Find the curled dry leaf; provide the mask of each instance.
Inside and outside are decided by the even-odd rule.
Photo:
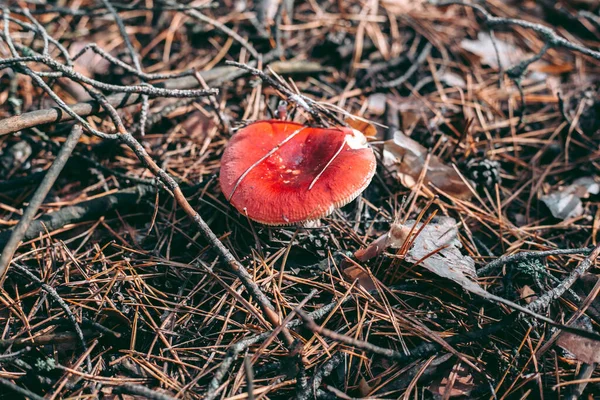
[[[453,397],[469,396],[474,388],[474,378],[464,366],[460,363],[455,365],[450,372],[449,376],[445,376],[440,379],[433,382],[427,389],[432,393],[434,399],[445,399]]]
[[[344,120],[350,127],[357,130],[362,133],[366,137],[374,138],[377,134],[377,130],[374,125],[373,125],[366,120],[362,118],[356,117],[348,117]]]
[[[490,34],[485,32],[479,32],[476,40],[471,40],[465,39],[461,41],[461,47],[480,58],[481,63],[494,68],[500,68],[507,69],[519,63],[532,57],[533,53],[525,51],[521,48],[495,37],[496,49]],[[530,68],[533,73],[529,76],[535,80],[542,80],[546,78],[546,74],[558,74],[570,71],[574,67],[569,64],[550,64],[542,60],[539,60],[531,64]]]
[[[557,345],[566,350],[574,356],[577,360],[587,364],[600,363],[600,346],[598,346],[598,342],[592,339],[567,332],[564,332],[557,338]],[[591,322],[587,316],[582,316],[572,324],[572,326],[590,331],[593,331]]]
[[[455,73],[448,71],[447,71],[440,75],[439,79],[443,82],[452,87],[456,87],[465,88],[467,87],[467,83],[463,77]]]
[[[373,389],[366,379],[361,375],[358,386],[359,393],[362,398],[370,396],[369,395]]]
[[[355,253],[355,257],[362,262],[383,253],[388,248],[401,248],[408,239],[412,241],[410,247],[405,255],[405,259],[410,262],[417,263],[439,276],[452,280],[467,290],[474,286],[481,289],[474,281],[476,277],[475,263],[471,257],[463,255],[459,250],[462,246],[458,238],[457,222],[452,218],[448,217],[440,217],[434,219],[426,226],[413,220],[409,221],[404,224],[393,224],[389,232],[374,241],[365,249],[361,249]]]
[[[526,285],[524,285],[524,286],[516,290],[519,294],[519,297],[524,300],[527,304],[529,304],[534,301],[538,298],[536,294],[530,286]]]
[[[76,60],[74,66],[75,71],[91,78],[96,74],[102,75],[107,73],[110,66],[110,62],[98,54],[90,50],[88,50]],[[70,47],[69,51],[71,55],[74,55],[81,51],[88,43],[80,41],[75,41]]]
[[[343,272],[346,277],[351,281],[357,280],[359,285],[367,291],[372,291],[376,290],[376,286],[373,280],[369,274],[361,267],[356,265],[350,264],[350,265],[343,263]]]
[[[457,222],[452,218],[446,217],[441,217],[423,227],[421,223],[417,223],[414,231],[419,233],[414,239],[412,244],[406,255],[406,260],[417,263],[418,262],[427,269],[438,275],[452,280],[462,285],[466,278],[471,284],[476,277],[475,263],[471,257],[463,255],[459,250],[462,246],[458,238]],[[405,227],[412,227],[416,221],[408,221]]]
[[[369,96],[367,102],[367,109],[369,113],[375,116],[380,116],[384,114],[386,109],[387,96],[383,93],[374,93]]]
[[[520,48],[510,43],[504,41],[496,37],[495,41],[498,54],[496,52],[493,40],[489,33],[483,32],[479,32],[476,40],[463,39],[461,42],[461,47],[471,53],[479,57],[482,64],[495,68],[501,67],[505,69],[510,67],[531,56]]]
[[[545,203],[554,217],[563,220],[580,216],[583,214],[583,207],[581,199],[589,197],[590,194],[598,194],[600,191],[600,184],[591,177],[583,177],[574,181],[572,184],[540,197],[540,200]]]
[[[427,149],[398,130],[394,135],[394,139],[386,141],[384,145],[383,160],[384,165],[393,171],[397,173],[398,178],[403,185],[409,188],[413,188],[416,184],[420,176],[425,165],[428,153]],[[467,185],[461,178],[454,168],[443,163],[439,157],[431,155],[425,177],[425,184],[431,184],[449,195],[462,199],[469,199],[472,193]]]

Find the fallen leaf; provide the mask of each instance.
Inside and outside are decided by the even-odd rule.
[[[374,125],[365,120],[361,118],[355,117],[348,117],[344,120],[350,127],[362,133],[365,137],[369,137],[374,138],[377,134],[377,130]]]
[[[524,50],[497,37],[495,38],[496,48],[490,34],[485,32],[479,32],[476,40],[463,39],[461,42],[461,47],[471,53],[479,57],[482,64],[495,68],[501,67],[505,69],[511,68],[519,63],[532,57],[533,53]],[[540,81],[546,79],[548,74],[560,74],[572,70],[573,66],[567,63],[555,64],[550,64],[542,60],[538,60],[531,64],[528,69],[532,72],[529,77],[535,81]]]
[[[540,200],[545,203],[554,217],[563,220],[580,216],[583,214],[583,207],[581,199],[589,197],[590,194],[598,194],[600,191],[600,184],[591,177],[583,177],[574,181],[572,184],[540,197]]]
[[[398,130],[394,135],[394,139],[384,142],[383,161],[384,165],[397,174],[398,178],[402,184],[408,188],[413,188],[416,184],[420,176],[425,165],[428,152],[426,148],[421,145]],[[439,157],[431,155],[425,177],[425,184],[431,184],[449,195],[462,199],[469,199],[472,194],[468,186],[461,178],[454,168],[445,165]]]
[[[481,63],[496,68],[501,67],[505,69],[510,67],[531,56],[519,48],[496,37],[495,40],[498,53],[497,55],[493,41],[489,33],[483,32],[479,32],[476,40],[463,39],[460,44],[462,48],[477,56],[481,59]]]
[[[110,62],[101,56],[89,49],[84,53],[75,61],[74,66],[75,71],[88,77],[92,77],[96,74],[105,74],[109,71]],[[71,55],[75,55],[85,47],[88,43],[79,41],[76,41],[70,46],[69,51]]]
[[[538,298],[535,292],[530,286],[526,285],[516,290],[517,291],[521,299],[522,299],[528,304],[534,301]]]
[[[453,280],[459,284],[467,279],[471,284],[476,277],[475,261],[470,257],[463,255],[459,250],[462,246],[458,238],[457,222],[453,218],[447,217],[439,217],[423,227],[423,223],[417,223],[414,232],[419,232],[407,253],[405,259],[411,262],[418,263],[439,276]],[[412,227],[416,221],[407,221],[405,227]]]
[[[351,281],[358,280],[359,285],[367,291],[373,291],[377,288],[373,280],[370,276],[362,267],[353,264],[343,268],[343,272],[346,277]]]
[[[466,83],[464,79],[459,75],[449,71],[447,71],[442,74],[441,74],[439,78],[442,82],[447,84],[448,86],[455,87],[466,88]]]
[[[358,260],[365,261],[382,253],[388,248],[401,248],[411,235],[412,244],[405,255],[405,260],[421,265],[430,271],[442,277],[453,280],[461,285],[477,284],[473,281],[476,277],[475,263],[471,257],[462,255],[459,250],[462,246],[458,238],[457,222],[451,217],[437,217],[423,227],[423,223],[412,220],[408,221],[404,224],[393,224],[388,232],[371,243],[366,249],[359,250],[354,254]]]
[[[564,332],[557,338],[557,345],[571,353],[577,360],[589,364],[600,363],[600,346],[598,346],[598,342],[592,339],[577,335],[568,332]],[[571,326],[590,331],[594,331],[589,317],[584,315],[574,322]]]
[[[376,116],[380,116],[384,114],[386,107],[387,96],[383,93],[374,93],[369,96],[367,102],[367,109],[369,113]]]
[[[391,226],[389,231],[372,242],[367,248],[356,251],[354,255],[359,261],[366,261],[383,253],[388,247],[398,248],[402,246],[409,234],[410,228],[404,225],[393,223]]]
[[[449,376],[441,378],[442,379],[433,382],[427,389],[433,394],[434,399],[442,399],[463,396],[469,396],[475,386],[473,377],[465,367],[461,363],[457,363],[452,369]]]
[[[369,396],[372,390],[372,388],[368,383],[366,379],[361,375],[361,377],[359,381],[358,388],[360,395],[362,398]]]

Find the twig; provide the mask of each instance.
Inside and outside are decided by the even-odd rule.
[[[48,109],[38,110],[7,118],[0,121],[0,136],[20,131],[26,129],[45,124],[63,122],[69,121],[74,119],[73,115],[69,113],[65,113],[61,107],[54,107]],[[114,107],[119,108],[127,107],[136,103],[141,99],[141,95],[135,94],[125,94],[121,93],[113,95],[107,97],[107,101]],[[70,110],[79,117],[83,117],[100,112],[101,108],[96,101],[88,102],[77,103],[69,106]]]
[[[23,236],[22,240],[27,241],[33,239],[42,233],[55,231],[67,225],[95,219],[117,209],[126,210],[139,204],[149,194],[155,193],[156,188],[148,185],[138,185],[117,192],[90,200],[81,202],[44,215],[32,222]],[[15,230],[0,231],[0,250],[11,236]]]
[[[109,62],[124,69],[141,79],[147,81],[171,79],[181,78],[192,75],[195,71],[191,69],[176,73],[156,73],[150,74],[139,71],[131,66],[108,53],[95,43],[90,43],[85,46],[73,56],[73,60],[75,60],[82,56],[86,51],[90,50],[97,54]]]
[[[551,256],[575,254],[589,254],[593,249],[591,248],[579,248],[575,249],[559,249],[531,252],[522,252],[506,256],[500,257],[476,271],[479,277],[487,275],[489,272],[506,264],[524,261],[530,259],[541,258]]]
[[[597,245],[585,259],[570,273],[568,277],[561,282],[558,286],[542,295],[536,300],[529,304],[528,308],[536,312],[550,305],[555,300],[561,297],[577,280],[581,276],[589,270],[593,266],[596,259],[600,253],[600,245]]]
[[[581,398],[586,387],[588,383],[587,381],[591,378],[596,369],[597,365],[596,363],[591,364],[583,363],[575,380],[580,382],[580,383],[572,385],[570,389],[568,394],[566,395],[565,400],[577,400]]]
[[[68,136],[64,144],[29,203],[20,221],[12,231],[11,236],[5,246],[0,257],[0,288],[4,280],[7,269],[18,246],[28,229],[39,208],[68,160],[78,141],[82,133],[82,129],[80,125],[75,125]]]
[[[424,47],[421,52],[417,58],[406,71],[406,72],[399,77],[390,81],[377,84],[376,87],[381,88],[394,88],[400,86],[413,76],[430,54],[433,47],[429,41]]]
[[[308,385],[306,391],[298,393],[295,400],[307,400],[316,396],[318,392],[320,386],[323,379],[328,376],[344,361],[345,355],[344,353],[336,353],[328,360],[324,364],[317,368]]]
[[[208,386],[205,400],[211,400],[217,397],[217,389],[218,389],[234,361],[236,360],[240,353],[244,351],[253,345],[269,339],[273,336],[275,331],[269,331],[239,341],[228,348],[227,353],[213,377]],[[318,310],[309,313],[309,315],[314,321],[323,318],[338,306],[338,302],[334,302],[327,305]],[[285,327],[289,329],[302,325],[302,319],[297,319],[284,324]]]
[[[119,394],[127,394],[141,396],[146,399],[153,400],[176,400],[176,398],[168,394],[155,391],[143,386],[132,384],[124,384],[114,388],[114,393]]]
[[[22,65],[27,62],[37,62],[42,63],[54,70],[78,82],[87,84],[100,90],[123,93],[148,95],[152,97],[170,97],[179,98],[208,96],[218,94],[218,89],[211,89],[207,90],[201,89],[165,89],[160,87],[149,85],[131,85],[127,86],[111,84],[99,81],[85,76],[68,67],[57,62],[50,57],[40,56],[15,56],[12,58],[0,60],[0,67],[4,66],[8,66],[12,67]]]
[[[229,28],[223,24],[213,19],[206,16],[198,11],[194,9],[184,10],[184,13],[189,16],[199,20],[205,23],[213,25],[216,28],[222,31],[242,45],[255,59],[259,59],[259,54],[253,46],[246,40],[234,31]],[[173,7],[178,5],[175,1],[171,0],[161,0],[161,2],[169,6]]]
[[[244,369],[246,377],[247,389],[247,395],[248,400],[254,400],[254,373],[251,358],[246,354],[244,361]]]
[[[126,46],[135,69],[139,74],[143,73],[140,61],[132,44],[126,31],[126,28],[121,18],[109,0],[102,0],[103,3],[114,18],[120,33]],[[145,126],[148,115],[149,105],[148,95],[144,94],[142,97],[142,106],[140,114],[139,127],[140,127],[139,132],[141,136],[145,136]]]
[[[31,351],[31,347],[26,347],[22,349],[11,353],[4,354],[0,354],[0,364],[3,363],[11,361],[18,358],[22,357],[22,355]]]
[[[87,352],[87,344],[83,333],[77,320],[64,300],[60,296],[53,287],[46,284],[40,279],[38,278],[26,268],[14,262],[14,268],[15,268],[24,274],[38,285],[54,299],[63,310],[72,324],[81,345],[84,353]],[[91,359],[89,355],[86,358],[87,367],[89,372],[92,372]]]
[[[241,63],[231,61],[227,61],[226,64],[234,66],[247,71],[263,80],[286,96],[288,101],[295,103],[311,115],[316,122],[321,125],[325,122],[320,114],[322,114],[338,124],[345,125],[345,123],[337,118],[333,113],[326,109],[310,98],[294,92],[279,82],[269,75],[260,70]]]
[[[27,398],[33,400],[44,400],[44,398],[26,389],[20,387],[6,379],[2,378],[0,378],[0,385],[1,385],[5,387],[14,392],[26,397]]]
[[[596,25],[596,27],[600,28],[600,16],[596,15],[589,11],[585,10],[582,10],[578,11],[578,16],[585,18],[589,20]]]

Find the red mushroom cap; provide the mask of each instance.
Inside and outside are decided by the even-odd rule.
[[[224,194],[237,210],[258,222],[269,225],[287,225],[321,218],[353,200],[368,186],[376,170],[376,159],[363,134],[351,128],[314,128],[291,122],[272,120],[253,123],[241,129],[232,137],[221,159],[220,184]]]

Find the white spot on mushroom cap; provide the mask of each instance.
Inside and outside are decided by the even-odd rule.
[[[368,147],[366,137],[360,132],[354,129],[352,129],[352,134],[347,134],[345,138],[346,142],[351,149],[363,149]]]

